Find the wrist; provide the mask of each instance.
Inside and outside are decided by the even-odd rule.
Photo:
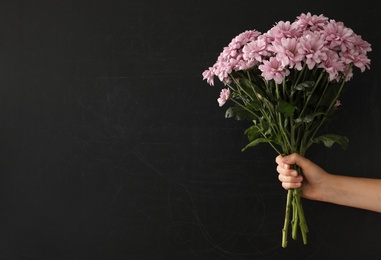
[[[337,185],[340,183],[337,179],[337,176],[326,172],[325,172],[320,175],[321,177],[319,181],[316,185],[315,194],[315,200],[326,202],[332,202],[332,199],[337,197],[339,188]]]

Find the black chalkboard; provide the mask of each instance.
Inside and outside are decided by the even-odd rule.
[[[215,60],[220,51],[234,36],[248,29],[266,30],[278,20],[292,20],[301,13],[321,14],[344,23],[372,44],[371,70],[355,76],[348,86],[338,118],[331,126],[338,132],[350,138],[349,149],[314,147],[307,155],[332,173],[381,178],[380,165],[381,129],[380,56],[381,36],[379,31],[381,10],[370,1],[352,4],[347,1],[182,1],[54,1],[28,1],[16,0],[1,4],[0,15],[0,259],[126,259],[130,260],[163,259],[360,259],[378,259],[380,253],[381,220],[378,213],[313,201],[303,200],[310,229],[308,245],[302,245],[301,241],[290,241],[288,248],[281,248],[281,233],[286,193],[277,179],[275,153],[265,145],[240,152],[247,141],[243,133],[244,125],[224,118],[224,109],[219,108],[216,100],[220,89],[206,84],[201,75]]]

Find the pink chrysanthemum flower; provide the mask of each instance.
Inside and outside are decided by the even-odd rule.
[[[305,62],[310,70],[312,70],[315,66],[315,65],[320,63],[325,60],[326,60],[327,57],[326,52],[328,50],[326,46],[325,45],[325,41],[322,35],[317,32],[313,33],[309,32],[307,32],[304,36],[300,38],[300,44],[301,48],[300,51],[305,57]]]
[[[352,64],[357,67],[362,71],[360,72],[364,72],[366,68],[369,69],[370,67],[370,60],[366,55],[362,53],[358,53],[355,49],[352,49],[344,53],[342,53],[343,60],[348,64],[354,63]]]
[[[258,64],[260,62],[262,62],[263,57],[271,55],[270,54],[267,50],[267,45],[266,41],[264,37],[258,37],[258,39],[254,41],[250,42],[245,46],[244,47],[242,51],[243,53],[243,57],[248,63],[248,67],[251,67]]]
[[[320,68],[324,68],[325,70],[329,75],[329,81],[337,80],[339,81],[341,76],[343,75],[345,67],[346,67],[342,60],[340,58],[338,54],[334,51],[328,51],[327,54],[327,59],[320,64],[319,66]]]
[[[277,84],[281,84],[284,78],[289,75],[290,71],[281,64],[283,63],[274,57],[271,57],[269,61],[265,60],[263,61],[263,65],[260,65],[258,68],[262,71],[262,75],[266,80],[270,80],[274,79],[274,80]]]
[[[213,67],[210,67],[202,73],[203,79],[203,80],[207,80],[207,83],[212,86],[214,86],[214,71]]]
[[[274,26],[265,34],[267,39],[272,42],[274,41],[280,43],[281,39],[284,38],[293,38],[298,37],[302,34],[300,30],[298,30],[297,24],[293,23],[292,25],[289,21],[283,22],[285,21],[280,21]]]
[[[297,18],[296,22],[300,29],[305,30],[316,31],[321,29],[324,27],[328,20],[328,18],[323,15],[322,14],[318,16],[316,15],[311,15],[310,11],[306,14],[302,13],[299,17],[298,15]]]
[[[227,88],[223,89],[222,89],[220,93],[220,97],[217,100],[219,104],[220,107],[222,107],[226,102],[229,98],[230,94],[230,90]]]
[[[359,53],[366,54],[368,52],[372,51],[371,44],[370,45],[367,41],[363,40],[361,36],[359,35],[354,35],[353,39],[354,47]]]
[[[230,42],[228,46],[230,49],[234,49],[236,50],[241,48],[249,42],[255,40],[261,33],[256,30],[248,30],[238,35]]]
[[[325,26],[324,31],[325,38],[329,43],[329,48],[333,50],[340,50],[343,52],[347,51],[348,49],[352,49],[354,45],[353,43],[354,41],[353,37],[354,35],[353,30],[344,26],[345,25],[341,22],[337,22],[334,20],[330,20],[330,22]]]
[[[207,80],[208,84],[214,85],[213,77],[217,76],[221,82],[226,83],[230,83],[231,81],[229,74],[233,71],[237,71],[249,68],[250,66],[247,61],[243,59],[242,49],[247,43],[255,40],[261,33],[255,30],[249,30],[240,34],[234,38],[232,40],[227,47],[224,47],[223,50],[218,57],[217,62],[210,68],[203,73],[203,78]]]
[[[218,77],[221,82],[225,81],[229,78],[229,74],[232,72],[232,68],[231,63],[223,61],[221,61],[215,65],[214,68],[214,74]]]
[[[276,43],[275,43],[270,47],[268,47],[276,53],[276,55],[277,59],[281,61],[284,67],[285,66],[289,66],[289,68],[293,68],[294,67],[299,70],[303,69],[302,68],[301,61],[302,61],[304,56],[303,54],[299,52],[300,48],[298,40],[295,38],[282,38],[280,44]]]

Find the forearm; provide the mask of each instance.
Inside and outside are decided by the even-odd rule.
[[[373,211],[380,212],[381,214],[381,179],[360,178],[354,177],[334,175],[330,175],[330,177],[324,191],[322,191],[322,200],[324,201],[342,205],[360,208]]]

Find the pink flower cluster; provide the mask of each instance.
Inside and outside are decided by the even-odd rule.
[[[222,107],[226,102],[229,98],[230,94],[230,89],[226,88],[225,88],[223,89],[222,89],[220,93],[220,97],[217,100],[219,104],[220,107]]]
[[[259,69],[263,78],[268,81],[273,80],[280,85],[289,74],[291,69],[295,69],[301,71],[304,65],[310,70],[317,68],[323,68],[329,75],[329,81],[341,80],[343,75],[347,72],[350,65],[356,66],[363,72],[366,68],[369,69],[370,61],[367,56],[367,52],[371,51],[371,45],[344,25],[343,22],[337,22],[322,15],[314,15],[302,13],[293,23],[280,21],[273,26],[270,30],[263,34],[255,30],[246,31],[233,38],[229,45],[223,49],[214,65],[203,72],[203,78],[209,85],[214,85],[214,76],[218,77],[221,82],[226,83],[232,82],[229,76],[233,71],[240,71],[252,69]],[[350,69],[346,81],[350,80],[352,76],[352,69]]]

